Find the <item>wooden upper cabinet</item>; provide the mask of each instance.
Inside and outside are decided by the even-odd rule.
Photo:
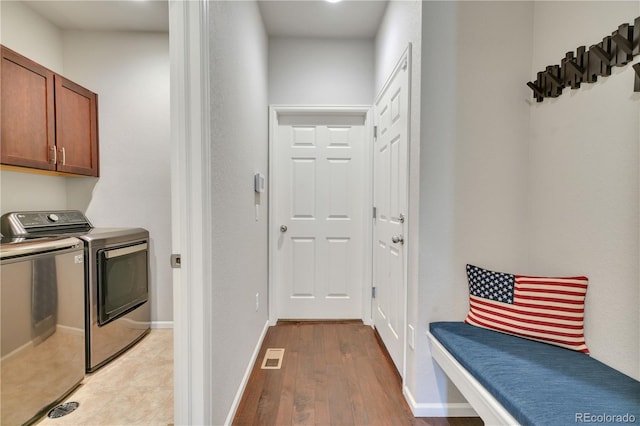
[[[98,95],[56,74],[55,79],[56,135],[56,141],[58,153],[58,171],[94,176],[98,176],[98,149],[97,126],[97,96]]]
[[[54,74],[44,67],[4,47],[0,46],[2,57],[0,77],[1,83],[0,95],[1,99],[0,113],[1,117],[1,138],[0,155],[2,163],[19,166],[50,170],[56,170],[55,157],[54,79]]]
[[[1,88],[1,104],[0,155],[2,164],[91,176],[99,176],[97,95],[86,89],[5,47],[0,46],[2,53],[2,66],[0,74]]]

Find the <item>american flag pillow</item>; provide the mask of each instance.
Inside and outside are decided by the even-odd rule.
[[[516,275],[491,271],[467,264],[470,310],[464,322],[472,325],[551,344],[589,354],[584,337],[584,303],[588,282],[587,277],[539,277]]]

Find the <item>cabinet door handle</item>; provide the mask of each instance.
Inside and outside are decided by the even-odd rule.
[[[61,150],[62,155],[62,159],[61,163],[63,166],[66,165],[66,152],[64,147],[62,147]]]

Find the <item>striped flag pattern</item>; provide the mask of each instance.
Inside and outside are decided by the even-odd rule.
[[[491,271],[471,265],[467,265],[470,295],[470,308],[465,323],[555,345],[589,354],[584,337],[584,303],[588,282],[587,277],[536,277],[516,275]]]

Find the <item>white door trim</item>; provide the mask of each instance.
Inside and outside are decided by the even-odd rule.
[[[211,282],[212,273],[211,262],[207,260],[211,253],[211,225],[212,221],[211,190],[210,138],[209,41],[208,1],[196,1],[169,0],[170,34],[171,133],[172,155],[171,168],[172,204],[172,252],[181,254],[182,268],[173,270],[174,364],[174,424],[211,424],[213,417],[211,407],[213,388],[211,369],[212,351],[211,333],[212,329],[212,303],[210,286],[204,284]]]
[[[362,188],[366,198],[363,204],[365,219],[363,224],[365,237],[363,243],[365,250],[364,268],[363,275],[365,283],[363,287],[363,304],[362,319],[365,324],[371,324],[372,320],[371,313],[371,272],[372,258],[370,248],[372,244],[372,214],[371,210],[372,202],[372,128],[371,106],[366,105],[342,106],[285,105],[270,105],[269,110],[269,169],[268,176],[269,194],[274,194],[274,165],[275,133],[278,123],[278,117],[282,114],[316,114],[320,113],[327,114],[363,114],[365,118],[365,140],[367,141],[365,149],[365,172],[369,178],[366,188]],[[273,202],[269,202],[269,319],[270,325],[275,325],[278,319],[278,307],[274,289],[275,275],[275,260],[274,255],[279,234],[278,224],[274,222],[275,206]]]

